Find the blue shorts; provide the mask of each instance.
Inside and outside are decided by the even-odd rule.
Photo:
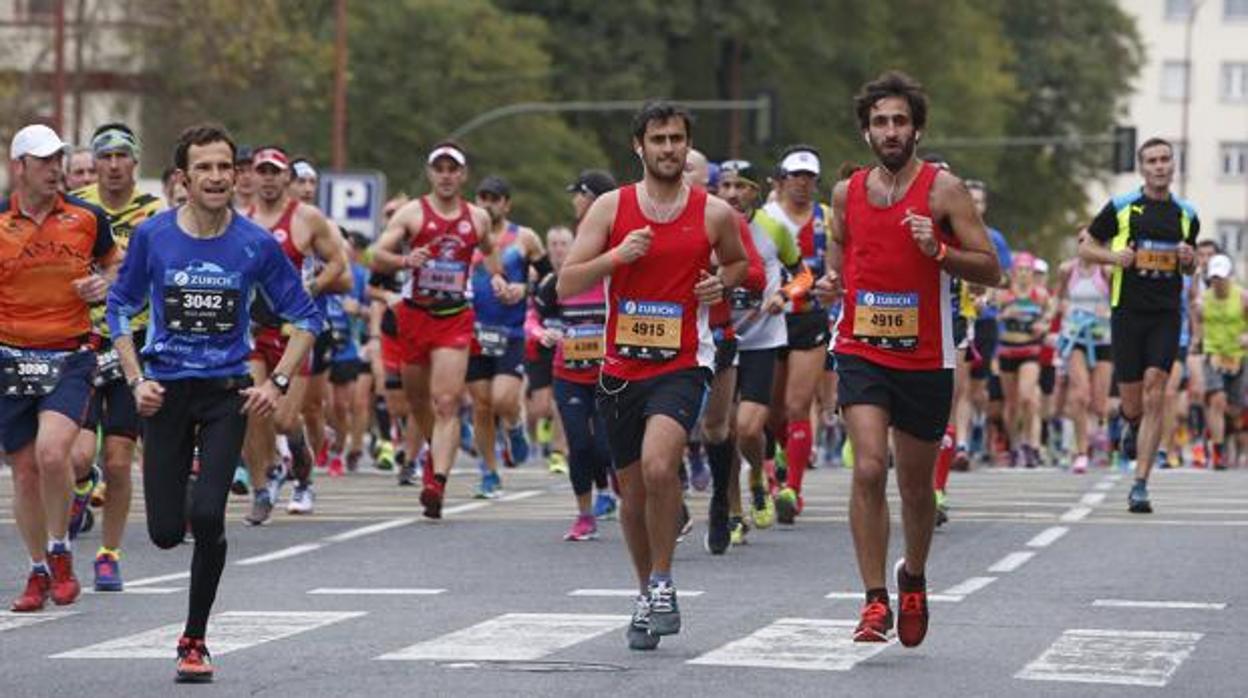
[[[17,452],[35,440],[38,429],[39,413],[49,411],[64,415],[80,426],[85,422],[91,404],[94,377],[97,366],[95,353],[88,351],[79,351],[68,354],[63,360],[60,377],[54,389],[48,394],[40,396],[0,396],[0,441],[5,452],[12,453]]]
[[[525,340],[522,336],[508,338],[505,351],[499,356],[491,356],[475,352],[470,356],[467,368],[465,381],[469,383],[482,380],[489,380],[500,375],[509,375],[517,377],[524,377]]]

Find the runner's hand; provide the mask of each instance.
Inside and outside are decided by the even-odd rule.
[[[142,380],[134,387],[134,394],[137,410],[141,417],[150,417],[162,408],[165,390],[161,384],[153,380]]]
[[[538,339],[539,343],[548,348],[556,345],[563,337],[563,332],[556,328],[543,328]]]
[[[833,305],[842,296],[844,291],[840,275],[837,271],[828,270],[816,283],[814,287],[814,294],[819,301],[825,305]]]
[[[106,299],[109,286],[108,282],[101,274],[92,274],[90,275],[73,281],[73,286],[78,295],[88,304],[93,304],[102,302]]]
[[[769,315],[777,315],[783,312],[787,301],[787,299],[784,294],[777,292],[767,299],[762,307],[762,311]]]
[[[1134,262],[1134,249],[1128,247],[1115,253],[1117,258],[1116,262],[1118,266],[1125,270],[1131,268]]]
[[[705,268],[699,271],[699,279],[694,288],[694,293],[699,303],[711,305],[717,303],[723,298],[724,286],[722,280],[716,275],[712,275]]]
[[[410,269],[416,269],[422,267],[428,260],[430,256],[430,251],[427,245],[411,250],[404,258],[404,266]]]
[[[240,412],[253,416],[267,416],[272,414],[276,409],[277,404],[282,396],[280,390],[271,381],[267,381],[259,387],[250,387],[240,390],[240,394],[246,399]]]
[[[499,295],[499,299],[506,305],[513,305],[525,300],[527,293],[527,285],[519,282],[505,284],[503,293]]]
[[[653,233],[649,226],[629,232],[622,243],[613,249],[613,256],[619,263],[630,264],[639,259],[647,253],[653,237]]]
[[[934,257],[940,252],[940,244],[935,236],[932,218],[915,214],[911,209],[907,209],[906,213],[901,222],[908,226],[911,232],[912,238],[922,254],[928,257]]]
[[[1193,268],[1195,260],[1195,249],[1189,244],[1184,242],[1179,244],[1177,250],[1179,262],[1182,269],[1189,269]]]

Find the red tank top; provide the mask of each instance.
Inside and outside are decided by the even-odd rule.
[[[283,251],[296,269],[301,270],[303,265],[304,255],[295,244],[293,232],[293,218],[299,204],[298,200],[292,198],[287,204],[276,222],[269,229],[279,243]],[[258,208],[254,206],[246,211],[247,217],[253,218]]]
[[[902,222],[908,211],[931,218],[930,193],[939,169],[925,162],[903,198],[890,207],[878,207],[868,200],[867,181],[871,168],[860,169],[850,179],[846,211],[846,228],[843,241],[843,275],[845,295],[834,346],[837,352],[860,357],[886,367],[904,370],[933,370],[954,368],[954,357],[949,276],[913,242],[909,227]],[[938,236],[948,244],[954,240],[938,228]]]
[[[466,292],[470,278],[469,271],[479,239],[468,204],[462,200],[457,217],[451,219],[443,218],[432,208],[427,196],[420,199],[423,215],[422,227],[418,233],[409,237],[409,246],[413,248],[429,246],[430,258],[421,268],[414,270],[407,295],[409,302],[440,315],[457,313],[467,307]]]
[[[603,373],[624,380],[640,380],[698,366],[711,367],[714,356],[714,347],[707,321],[707,309],[699,304],[693,292],[701,271],[709,268],[711,249],[705,226],[706,191],[698,186],[691,189],[684,210],[671,222],[661,223],[648,220],[639,207],[635,184],[620,188],[618,207],[608,240],[608,249],[620,245],[629,232],[649,225],[654,234],[648,253],[634,263],[620,266],[613,271],[608,284],[606,342]]]

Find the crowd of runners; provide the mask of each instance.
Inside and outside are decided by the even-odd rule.
[[[933,529],[957,516],[949,472],[981,467],[1135,468],[1128,510],[1147,514],[1151,468],[1243,466],[1248,457],[1241,417],[1248,303],[1233,261],[1205,238],[1193,206],[1172,194],[1173,147],[1157,138],[1138,148],[1142,187],[1114,198],[1071,237],[1068,258],[1046,260],[990,226],[990,186],[921,148],[928,100],[912,78],[890,72],[863,87],[853,106],[874,161],[830,164],[814,146],[792,144],[768,162],[712,161],[693,147],[693,118],[678,105],[652,101],[634,117],[630,141],[644,174],[627,185],[601,169],[569,174],[568,225],[537,232],[510,218],[515,193],[502,175],[472,172],[469,152],[454,142],[435,143],[424,156],[428,193],[389,200],[377,239],[344,233],[316,207],[316,165],[280,145],[248,147],[210,124],[186,129],[164,174],[164,199],[137,190],[139,159],[168,157],[143,151],[138,133],[122,122],[101,125],[84,148],[69,147],[47,126],[28,125],[11,140],[12,193],[0,213],[0,436],[13,475],[15,519],[30,556],[29,580],[11,610],[28,613],[78,598],[71,541],[99,521],[92,583],[97,591],[123,590],[121,544],[140,462],[150,539],[164,549],[194,538],[189,614],[177,651],[179,680],[210,681],[213,670],[203,636],[226,557],[224,515],[230,494],[251,500],[245,523],[259,527],[274,516],[315,515],[315,492],[363,468],[391,471],[398,486],[418,487],[423,516],[440,519],[450,478],[472,478],[477,498],[500,497],[512,468],[545,468],[572,483],[567,542],[595,540],[601,520],[618,516],[639,585],[627,645],[645,651],[681,629],[672,552],[701,519],[704,549],[719,556],[773,525],[800,525],[808,469],[851,467],[850,524],[865,595],[856,641],[922,643],[929,622],[924,575]],[[895,565],[896,621],[889,600],[887,479],[891,468],[899,486],[905,556]],[[706,511],[690,510],[690,490],[711,491]]]

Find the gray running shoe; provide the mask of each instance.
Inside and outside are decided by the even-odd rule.
[[[635,609],[626,633],[629,648],[635,650],[653,650],[659,645],[660,637],[650,633],[651,616],[650,603],[648,595],[638,595],[635,600]]]
[[[271,514],[273,507],[273,501],[268,488],[262,488],[256,490],[251,510],[245,517],[246,523],[253,526],[259,526],[268,520]]]
[[[659,636],[679,634],[681,627],[681,617],[677,601],[676,589],[669,581],[649,585],[650,629],[651,634]]]

